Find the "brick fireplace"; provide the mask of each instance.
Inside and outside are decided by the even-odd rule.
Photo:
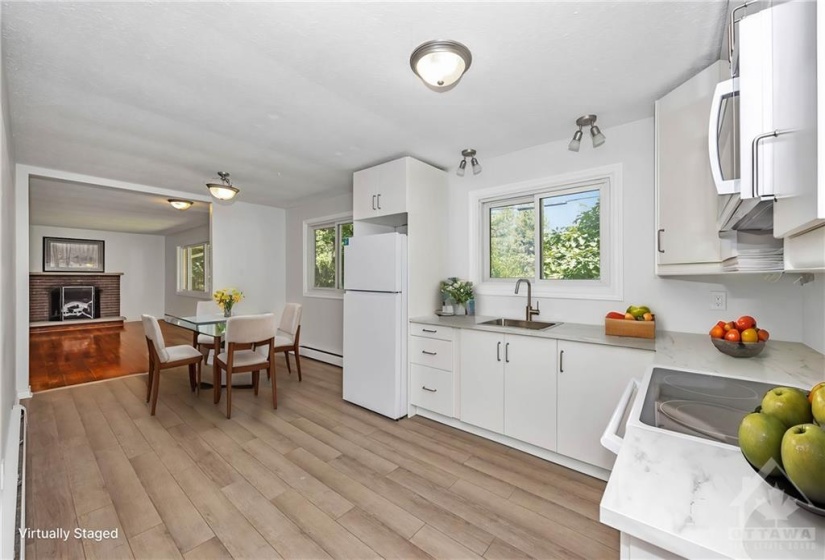
[[[99,310],[99,319],[109,318],[116,319],[120,317],[120,282],[122,273],[102,273],[98,274],[80,273],[30,273],[30,324],[50,321],[50,306],[53,290],[71,286],[91,286],[95,288],[96,306]]]

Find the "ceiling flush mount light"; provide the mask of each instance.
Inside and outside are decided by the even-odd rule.
[[[410,65],[414,73],[431,89],[438,92],[448,91],[453,88],[472,64],[472,56],[468,48],[462,44],[455,41],[445,40],[435,40],[426,42],[418,46],[413,52],[410,59]]]
[[[184,211],[190,208],[193,204],[193,202],[188,200],[182,199],[168,199],[168,203],[176,210]]]
[[[470,158],[471,166],[474,175],[481,174],[482,168],[476,157],[476,150],[472,149],[464,149],[461,153],[463,157],[456,172],[458,176],[464,176],[467,165],[467,158]]]
[[[596,115],[585,115],[576,119],[576,124],[578,128],[568,146],[569,151],[579,152],[581,140],[583,135],[582,131],[583,127],[589,126],[594,149],[604,144],[606,139],[604,135],[595,124],[597,117]]]
[[[240,191],[230,183],[230,173],[220,171],[217,173],[222,183],[207,183],[206,185],[209,190],[211,195],[218,200],[223,201],[232,200]]]

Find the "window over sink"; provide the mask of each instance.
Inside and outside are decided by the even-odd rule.
[[[304,295],[320,297],[342,297],[344,284],[344,253],[343,248],[353,233],[353,222],[350,215],[342,215],[323,218],[304,222],[305,238],[305,253]]]
[[[471,263],[476,273],[479,294],[503,295],[512,293],[513,282],[519,278],[528,278],[533,282],[535,295],[541,297],[604,299],[621,299],[621,224],[620,165],[599,171],[563,177],[549,178],[471,193],[471,221],[474,217],[479,229],[475,263]]]

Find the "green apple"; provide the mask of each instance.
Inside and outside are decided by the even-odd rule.
[[[811,403],[813,416],[817,423],[825,429],[825,388],[820,388],[814,392]]]
[[[821,506],[825,505],[825,430],[813,424],[801,424],[787,430],[782,441],[781,452],[784,468],[789,478],[807,498]]]
[[[751,413],[744,417],[739,428],[738,435],[740,448],[748,461],[759,470],[772,458],[778,466],[782,466],[781,447],[786,428],[784,424],[776,417],[760,413]],[[769,474],[777,475],[780,471],[775,467]]]
[[[798,425],[812,422],[813,418],[810,404],[805,393],[798,389],[786,387],[777,387],[768,391],[763,398],[761,405],[761,412],[777,417],[788,428]]]

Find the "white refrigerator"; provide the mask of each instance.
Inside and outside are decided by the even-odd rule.
[[[344,249],[344,318],[343,399],[396,420],[406,415],[407,403],[406,343],[407,333],[407,240],[406,235],[397,233],[351,237]]]

